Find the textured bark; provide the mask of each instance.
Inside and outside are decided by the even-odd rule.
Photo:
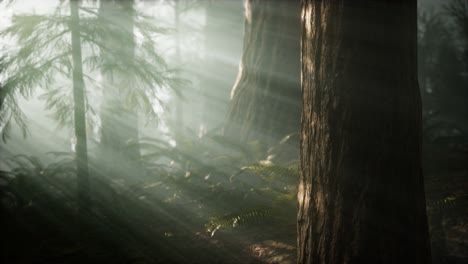
[[[140,160],[140,149],[136,143],[128,147],[127,143],[138,140],[139,134],[138,124],[139,122],[137,112],[125,103],[127,91],[131,89],[120,71],[115,73],[112,68],[103,73],[103,100],[101,106],[101,145],[107,165],[108,172],[114,176],[118,175],[122,176],[132,174],[131,168],[137,168]],[[117,27],[113,31],[117,32],[104,41],[107,41],[106,50],[101,51],[104,59],[107,63],[121,65],[130,64],[134,63],[134,48],[135,50],[133,23],[133,1],[117,1],[107,0],[100,3],[99,15],[103,23],[111,24],[110,27]]]
[[[268,144],[290,133],[299,131],[300,109],[300,68],[299,39],[300,35],[299,2],[283,0],[279,1],[245,0],[246,13],[243,54],[241,60],[238,77],[232,92],[231,108],[225,129],[225,135],[243,143],[253,140],[258,140]]]
[[[302,73],[303,103],[300,161],[300,176],[298,192],[298,263],[342,264],[347,263],[430,263],[430,251],[421,164],[421,105],[417,79],[416,38],[417,23],[416,0],[387,1],[383,0],[337,0],[333,1],[303,0],[301,8],[302,24]]]
[[[78,200],[80,209],[83,210],[89,205],[90,199],[90,191],[88,163],[87,142],[85,107],[85,87],[82,68],[82,58],[80,32],[80,23],[78,7],[78,1],[74,0],[70,2],[70,9],[71,21],[70,25],[72,46],[73,76],[73,89],[74,111],[74,126],[76,141],[77,180]]]

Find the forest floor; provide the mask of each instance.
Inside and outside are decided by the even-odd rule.
[[[2,255],[1,263],[47,264],[72,263],[113,263],[120,264],[153,263],[284,263],[295,263],[295,225],[285,226],[277,226],[267,225],[260,227],[247,227],[234,230],[219,231],[213,236],[205,232],[202,227],[189,232],[183,229],[179,230],[173,225],[160,226],[152,230],[146,230],[147,234],[156,236],[148,238],[138,230],[121,230],[126,228],[123,224],[116,227],[117,223],[98,223],[93,219],[84,219],[80,216],[71,214],[67,216],[63,215],[51,222],[49,217],[39,210],[29,208],[16,215],[2,216]]]
[[[44,264],[75,263],[105,263],[128,264],[163,263],[276,263],[287,264],[296,262],[296,229],[294,211],[280,219],[275,219],[255,225],[221,229],[215,233],[206,232],[204,223],[174,206],[159,207],[157,211],[137,204],[132,200],[124,201],[116,210],[105,207],[97,208],[85,214],[72,210],[60,201],[48,199],[22,206],[20,209],[8,210],[2,209],[0,218],[1,244],[0,263]],[[424,161],[425,167],[428,214],[434,259],[434,264],[457,264],[468,263],[468,172],[466,167],[467,153],[439,146],[426,146]]]
[[[467,146],[449,146],[435,144],[431,145],[425,145],[423,162],[424,168],[426,191],[426,198],[428,210],[428,216],[434,264],[457,264],[468,263],[468,155]]]

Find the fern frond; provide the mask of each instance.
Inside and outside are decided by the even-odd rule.
[[[452,194],[437,200],[428,203],[427,206],[428,210],[434,212],[441,212],[452,209],[453,208],[457,206],[462,200],[467,198],[468,196],[467,194],[461,194],[457,193],[459,194]]]
[[[271,208],[260,208],[258,209],[253,209],[237,213],[234,213],[219,217],[212,217],[210,221],[205,226],[206,232],[210,233],[213,237],[218,230],[223,229],[234,228],[244,226],[249,226],[257,224],[261,224],[271,218],[272,212]]]
[[[267,181],[271,181],[280,179],[297,178],[299,173],[297,167],[292,166],[290,167],[286,167],[266,161],[265,162],[261,162],[248,166],[244,167],[236,174],[231,177],[231,179],[237,175],[245,171],[251,171],[263,179]]]

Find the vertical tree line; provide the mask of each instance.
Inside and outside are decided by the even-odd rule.
[[[100,24],[106,25],[109,30],[100,34],[103,42],[101,49],[101,56],[104,62],[104,66],[101,70],[103,91],[101,107],[101,140],[100,144],[102,155],[106,165],[106,172],[112,177],[132,176],[137,170],[140,159],[140,151],[138,143],[139,127],[138,106],[130,103],[127,97],[133,87],[129,77],[129,73],[125,72],[125,68],[135,68],[134,10],[133,1],[117,1],[105,0],[100,2],[99,13]]]
[[[74,128],[76,140],[77,183],[78,193],[78,200],[81,211],[89,205],[90,199],[90,189],[88,162],[86,126],[86,114],[85,91],[85,86],[83,76],[82,61],[81,40],[80,19],[79,14],[78,1],[72,0],[70,3],[70,22],[71,42],[73,69],[73,88],[74,110]]]
[[[224,130],[224,135],[242,144],[257,140],[267,148],[289,133],[300,133],[297,229],[297,263],[357,264],[429,263],[431,259],[421,159],[422,126],[421,99],[417,75],[417,0],[312,0],[290,1],[245,0],[245,21],[242,57]],[[50,34],[36,33],[28,27],[13,27],[28,43],[8,65],[25,65],[0,87],[0,103],[16,89],[33,93],[23,87],[51,86],[49,75],[63,71],[66,77],[71,76],[72,99],[71,110],[59,110],[71,115],[76,142],[77,192],[79,209],[86,210],[91,202],[89,162],[86,127],[89,111],[86,68],[102,77],[102,99],[99,111],[100,127],[99,161],[104,161],[100,173],[125,179],[143,176],[139,139],[139,111],[151,113],[154,88],[171,84],[166,65],[155,50],[152,33],[142,32],[142,21],[137,19],[133,1],[102,0],[97,11],[80,7],[79,0],[71,0],[63,34],[67,37],[64,51],[57,52],[62,60],[49,59],[45,64],[34,64],[33,42],[40,37],[26,38],[28,34],[35,36],[53,36],[51,41],[40,41],[41,46],[60,38]],[[197,176],[207,182],[211,175],[181,170],[180,175],[172,174],[174,159],[169,167],[157,165],[151,168],[161,175],[158,181],[140,185],[143,195],[137,192],[135,200],[146,199],[146,189],[162,185],[180,178],[182,183],[194,183],[194,190],[205,190],[195,184]],[[191,159],[172,149],[159,148],[152,155],[169,159],[178,155],[176,163]],[[179,99],[175,116],[179,130],[184,126],[182,103]],[[175,25],[180,26],[181,2],[173,0]],[[182,60],[180,36],[176,35],[176,63]],[[62,16],[48,18],[50,25],[58,24]],[[441,59],[455,54],[440,52]],[[205,89],[204,100],[213,100]],[[50,100],[60,107],[61,98]],[[22,73],[32,69],[31,77]],[[95,49],[100,51],[96,54],[86,56]],[[80,11],[92,15],[80,17]],[[215,74],[217,65],[209,65]],[[158,30],[149,23],[143,26]],[[0,57],[0,72],[4,62]],[[217,22],[212,17],[207,23]]]
[[[53,15],[18,15],[13,17],[11,25],[0,32],[1,36],[16,38],[18,42],[17,48],[10,50],[0,61],[5,78],[0,94],[1,106],[2,136],[6,139],[12,122],[16,122],[25,131],[28,123],[18,104],[18,96],[29,98],[39,90],[45,93],[39,97],[45,100],[46,109],[53,110],[53,116],[61,127],[70,126],[76,140],[77,192],[79,206],[82,210],[90,204],[90,177],[87,129],[91,127],[90,119],[99,115],[99,162],[104,161],[100,176],[135,179],[142,175],[140,161],[138,112],[143,110],[148,119],[154,118],[153,100],[160,100],[156,91],[158,87],[179,88],[180,82],[172,73],[154,46],[154,35],[162,34],[166,30],[150,23],[147,19],[134,11],[133,1],[101,1],[99,9],[85,6],[80,1],[70,0],[68,6],[61,3]],[[95,105],[91,104],[88,95],[96,95],[100,87],[103,94],[99,111],[94,110]],[[139,49],[135,50],[134,27],[141,33]],[[67,79],[71,82],[70,86],[57,85]],[[103,76],[100,81],[96,79],[96,72]],[[135,21],[137,14],[140,19]]]

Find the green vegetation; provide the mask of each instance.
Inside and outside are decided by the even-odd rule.
[[[238,69],[242,51],[244,15],[241,2],[228,0],[212,1],[183,0],[177,1],[59,1],[27,6],[17,1],[0,1],[0,131],[3,140],[0,144],[0,235],[4,241],[0,255],[0,263],[292,263],[296,260],[297,194],[300,162],[298,116],[302,103],[298,90],[290,93],[281,89],[291,86],[299,88],[299,72],[292,74],[293,67],[282,71],[283,56],[293,66],[299,50],[288,51],[299,42],[277,33],[265,32],[266,42],[257,46],[253,37],[247,60],[257,67]],[[453,0],[440,12],[421,12],[419,24],[419,74],[424,110],[424,164],[426,180],[426,196],[435,259],[442,261],[466,259],[452,240],[466,238],[466,210],[468,202],[466,188],[466,164],[468,136],[466,101],[468,97],[468,68],[466,18],[463,1]],[[241,90],[248,91],[251,85],[266,83],[275,88],[266,92],[259,88],[254,94],[263,96],[251,101],[246,92],[250,111],[241,103],[231,106],[230,95],[238,71],[244,72],[246,80]],[[264,49],[262,45],[278,38],[282,38],[263,56],[264,64],[256,61],[255,53]],[[229,115],[237,116],[237,110],[247,121],[248,130],[225,130],[238,126]],[[280,16],[267,18],[261,23],[296,15],[283,8]],[[270,59],[270,53],[282,51],[280,58]],[[272,63],[268,71],[257,65]],[[272,28],[280,30],[286,24],[278,23]],[[251,129],[255,134],[238,135]],[[269,2],[268,11],[274,10],[274,4]],[[282,135],[286,130],[296,132]]]

